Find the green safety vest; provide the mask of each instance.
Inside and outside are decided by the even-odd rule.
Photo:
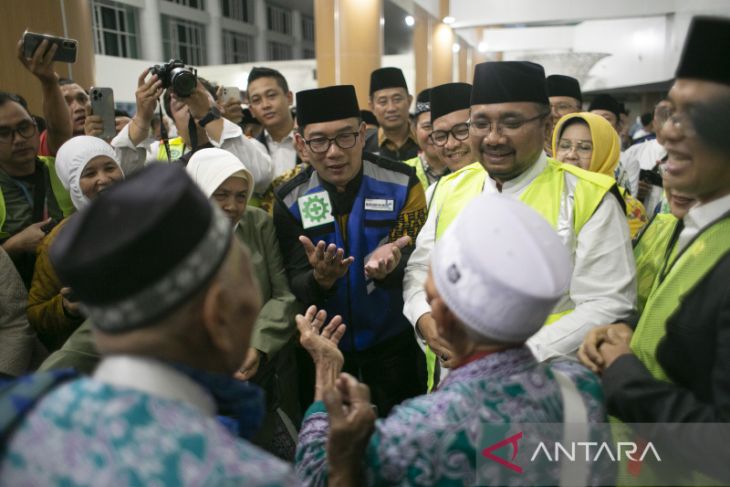
[[[428,188],[429,184],[428,178],[423,167],[423,165],[419,156],[403,161],[405,164],[415,168],[416,175],[423,187],[424,191]]]
[[[168,140],[169,147],[170,151],[170,161],[174,161],[181,158],[185,152],[185,144],[182,137],[177,137]],[[167,152],[164,143],[161,141],[158,149],[157,160],[162,161],[168,161]]]
[[[60,208],[64,216],[67,217],[75,211],[69,192],[63,186],[55,170],[55,157],[39,156],[38,159],[48,168],[50,177],[51,187],[54,197]],[[6,238],[11,236],[7,233],[2,230],[6,219],[6,207],[4,197],[0,187],[0,238]]]
[[[568,228],[572,230],[575,239],[582,228],[595,212],[605,196],[615,184],[613,178],[597,173],[589,172],[572,165],[561,163],[549,158],[543,172],[536,177],[522,193],[519,199],[542,215],[555,229]],[[437,241],[448,227],[471,200],[481,194],[488,174],[477,161],[441,179],[433,204],[437,213],[436,232]],[[574,310],[571,308],[552,312],[545,324],[548,325]],[[427,368],[429,372],[435,367],[436,355],[427,349]],[[566,191],[573,197],[572,212],[560,207],[572,200],[566,197]],[[569,225],[563,225],[560,221],[561,215],[573,215]],[[566,185],[566,174],[575,175],[576,181],[574,185]],[[429,390],[433,383],[433,377],[428,375]]]
[[[668,245],[677,220],[672,214],[657,214],[638,237],[634,247],[634,254],[636,265],[637,287],[637,312],[641,315],[652,288],[656,276],[659,272]]]

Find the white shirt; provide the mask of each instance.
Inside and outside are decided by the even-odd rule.
[[[691,208],[683,219],[684,226],[677,240],[678,250],[681,251],[705,228],[721,217],[730,210],[730,194],[722,197],[705,204],[697,205]]]
[[[104,358],[93,374],[93,379],[102,382],[115,386],[138,390],[148,394],[187,403],[197,408],[205,415],[214,416],[216,409],[215,403],[209,393],[199,385],[170,366],[156,360],[128,355],[117,355]]]
[[[223,129],[219,142],[210,138],[210,143],[215,147],[229,151],[238,157],[254,177],[256,193],[264,193],[273,180],[273,167],[271,159],[264,146],[259,142],[244,136],[241,127],[223,118]],[[156,157],[157,151],[153,152],[154,157],[148,160],[149,145],[146,140],[135,146],[129,137],[129,123],[120,132],[111,142],[120,160],[119,161],[126,175],[128,175],[148,163],[157,161]]]
[[[526,342],[537,358],[542,361],[557,357],[573,355],[589,330],[593,327],[627,318],[633,310],[636,299],[636,271],[626,217],[614,195],[608,193],[593,215],[584,226],[574,242],[569,245],[574,265],[569,293],[557,304],[556,309],[564,309],[571,301],[575,306],[574,310],[550,325],[543,328]],[[431,208],[425,223],[416,240],[416,246],[407,264],[404,279],[404,314],[414,327],[418,319],[430,310],[423,287],[426,279],[430,262],[430,255],[435,243],[437,211]],[[503,184],[502,193],[517,198],[546,167],[547,158],[543,153],[536,163],[522,175]],[[498,192],[494,179],[486,178],[484,193]]]
[[[622,153],[621,158],[622,163],[629,176],[631,183],[631,188],[627,188],[635,197],[638,193],[639,170],[653,170],[657,163],[666,156],[666,150],[656,139],[652,139],[632,146]]]
[[[287,135],[279,142],[274,141],[269,132],[265,130],[264,135],[268,146],[268,150],[274,167],[274,178],[295,167],[297,155],[295,147],[294,136],[294,130]]]

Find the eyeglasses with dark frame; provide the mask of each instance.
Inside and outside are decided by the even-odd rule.
[[[463,141],[469,138],[469,123],[462,123],[454,125],[450,130],[435,130],[428,136],[433,144],[440,147],[444,146],[448,143],[449,135],[453,136],[456,141]]]
[[[525,119],[510,119],[499,121],[494,125],[491,121],[479,120],[469,120],[467,123],[469,124],[471,132],[480,136],[488,136],[492,131],[492,127],[495,126],[495,132],[499,135],[507,135],[514,134],[526,124],[534,121],[543,119],[550,114],[549,112],[547,113],[541,113],[533,117]]]
[[[304,141],[309,147],[312,152],[317,153],[326,153],[333,143],[341,149],[349,149],[355,146],[359,132],[347,132],[345,133],[341,133],[333,138],[321,137],[316,137]]]
[[[35,121],[30,121],[26,120],[14,127],[0,127],[0,143],[12,143],[16,132],[24,139],[28,139],[37,133],[37,125]]]

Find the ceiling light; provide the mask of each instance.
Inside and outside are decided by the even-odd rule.
[[[488,50],[488,47],[486,42],[480,42],[478,45],[478,50],[480,53],[484,53],[485,52]]]
[[[449,25],[454,23],[455,22],[455,18],[451,16],[447,16],[443,18],[442,22],[445,24]]]
[[[452,50],[454,53],[458,53],[460,50],[460,44],[458,43],[454,43],[452,46]]]
[[[405,24],[410,27],[411,27],[415,24],[415,20],[413,16],[409,15],[405,17]]]

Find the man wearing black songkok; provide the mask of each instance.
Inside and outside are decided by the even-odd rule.
[[[471,98],[470,125],[470,142],[479,164],[472,164],[442,179],[418,244],[430,249],[471,199],[484,192],[500,192],[521,200],[543,215],[561,236],[573,257],[573,270],[570,290],[555,308],[547,324],[527,342],[539,361],[574,354],[588,330],[609,320],[624,319],[631,313],[635,302],[635,269],[624,211],[613,179],[560,163],[547,157],[543,150],[545,137],[550,129],[550,111],[543,66],[527,62],[487,62],[476,66]],[[424,298],[417,321],[430,319],[430,307]],[[442,364],[449,367],[449,353],[441,357]]]
[[[423,190],[412,168],[398,162],[375,157],[363,151],[365,127],[361,120],[354,87],[347,85],[297,92],[298,147],[307,155],[311,165],[279,189],[274,210],[274,219],[292,291],[302,303],[324,309],[330,316],[341,315],[348,328],[339,345],[345,356],[344,370],[364,380],[370,387],[380,414],[386,414],[395,404],[425,391],[425,370],[422,353],[402,312],[402,275],[416,237],[425,219],[425,199]],[[302,378],[312,381],[300,390],[313,391],[313,375],[301,370]],[[312,370],[311,360],[305,353],[300,363]],[[303,399],[303,407],[309,407],[310,400]]]
[[[665,180],[673,189],[697,198],[698,202],[676,226],[639,322],[607,325],[594,329],[582,346],[581,360],[603,376],[603,384],[609,413],[627,423],[692,423],[692,430],[675,428],[655,437],[649,437],[641,430],[643,439],[660,442],[670,447],[663,450],[673,455],[661,465],[674,465],[681,476],[663,477],[658,471],[649,479],[653,485],[727,485],[730,481],[728,465],[727,424],[730,420],[730,241],[730,144],[727,136],[730,108],[730,57],[726,54],[730,40],[730,18],[699,17],[692,20],[676,75],[676,80],[668,95],[673,112],[661,130],[669,159],[665,164]],[[691,471],[711,478],[699,477]]]
[[[588,111],[604,117],[609,121],[616,131],[620,134],[622,126],[621,121],[621,116],[623,112],[621,104],[612,96],[608,94],[598,94],[590,104]]]
[[[578,80],[569,76],[557,74],[546,77],[546,79],[549,102],[550,102],[552,121],[553,128],[560,118],[571,113],[580,112],[582,107],[582,93]],[[545,150],[548,155],[552,157],[552,129],[549,135],[546,139]]]
[[[413,122],[416,139],[420,149],[416,157],[403,161],[407,165],[414,167],[417,176],[425,191],[430,186],[441,178],[448,170],[446,166],[441,160],[438,153],[438,149],[431,141],[430,136],[433,129],[430,114],[430,97],[431,89],[427,88],[417,95]]]
[[[379,124],[378,131],[369,131],[366,138],[365,151],[395,160],[404,161],[417,156],[419,149],[409,118],[408,111],[413,98],[409,93],[404,75],[399,68],[391,67],[376,69],[371,73],[370,88],[370,109],[375,115]]]

